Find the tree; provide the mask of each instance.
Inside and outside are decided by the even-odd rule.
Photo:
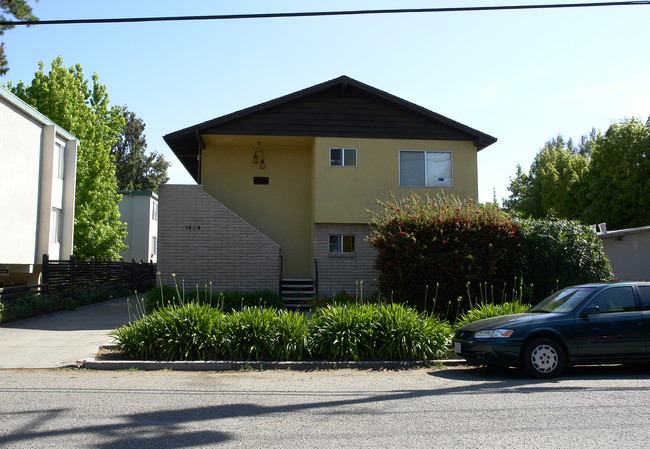
[[[591,161],[588,179],[587,203],[582,212],[584,223],[595,223],[606,222],[610,229],[616,229],[645,226],[650,224],[650,116],[645,124],[639,119],[627,119],[611,125],[604,135],[600,135],[595,139],[591,154]]]
[[[38,18],[32,15],[32,10],[25,0],[0,0],[0,21],[7,21],[11,18],[7,18],[4,14],[8,14],[21,21],[38,21]],[[5,75],[9,70],[5,52],[5,45],[3,41],[0,45],[0,76]],[[14,25],[0,25],[0,36],[3,36],[5,30],[12,29]]]
[[[561,136],[548,142],[536,156],[527,175],[518,164],[515,178],[510,179],[511,196],[503,201],[507,210],[518,212],[527,217],[538,218],[551,214],[563,219],[574,219],[586,224],[607,223],[610,229],[617,229],[650,225],[650,116],[645,124],[639,119],[627,119],[611,125],[605,134],[597,133],[593,128],[590,134],[582,137],[578,148],[574,147],[571,140],[565,144]]]
[[[514,179],[510,179],[509,189],[512,193],[510,197],[504,201],[504,205],[507,210],[520,212],[527,216],[535,218],[541,218],[552,212],[563,218],[578,218],[574,215],[578,212],[576,205],[581,202],[579,195],[589,164],[589,158],[585,155],[591,147],[591,143],[586,136],[582,139],[579,147],[574,147],[572,140],[565,142],[563,136],[559,135],[546,143],[536,156],[528,175],[523,171],[520,165],[517,166],[517,173]]]
[[[120,107],[110,106],[106,86],[99,83],[97,73],[92,76],[92,86],[84,77],[82,67],[78,64],[68,69],[64,67],[62,58],[58,57],[52,63],[50,73],[43,72],[43,63],[39,62],[39,69],[30,85],[20,82],[16,86],[8,85],[11,91],[62,127],[80,139],[77,158],[76,195],[75,202],[74,255],[81,258],[117,259],[120,251],[125,248],[123,241],[126,235],[126,230],[120,219],[118,204],[121,196],[116,193],[115,167],[110,152],[124,126]]]
[[[168,181],[167,170],[170,164],[159,154],[155,152],[146,155],[147,142],[144,133],[145,123],[132,112],[125,107],[121,110],[125,121],[124,127],[111,151],[115,161],[117,184],[119,189],[126,190],[156,191],[160,184]]]

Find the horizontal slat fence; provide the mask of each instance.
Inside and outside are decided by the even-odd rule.
[[[49,260],[48,255],[43,255],[42,281],[48,291],[53,292],[62,291],[70,287],[109,286],[133,286],[143,283],[155,281],[156,271],[156,264],[118,261],[97,261],[93,260],[85,261],[76,260],[73,256],[68,260]]]

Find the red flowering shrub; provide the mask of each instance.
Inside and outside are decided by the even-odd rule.
[[[519,239],[518,226],[509,214],[490,204],[481,204],[442,196],[432,199],[428,197],[423,199],[413,194],[407,198],[385,202],[378,201],[381,210],[371,214],[371,233],[367,240],[378,250],[376,267],[379,272],[379,286],[382,296],[397,302],[404,302],[423,310],[432,310],[442,316],[456,316],[459,306],[462,312],[470,306],[467,291],[469,282],[470,288],[486,282],[498,290],[505,289],[512,290],[515,277],[520,275],[520,265],[518,255]],[[501,292],[494,291],[496,297],[502,297]],[[471,298],[477,297],[477,292],[471,292]]]

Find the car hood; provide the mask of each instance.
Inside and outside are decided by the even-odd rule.
[[[547,321],[555,319],[562,314],[554,313],[520,313],[489,318],[473,322],[461,327],[458,331],[469,331],[474,332],[487,329],[508,328],[516,327],[522,325],[527,325],[546,322]]]

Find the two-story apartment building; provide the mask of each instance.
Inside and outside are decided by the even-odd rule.
[[[157,263],[158,215],[158,196],[155,192],[149,191],[118,190],[118,194],[122,195],[119,205],[120,219],[127,226],[127,235],[124,241],[128,248],[120,253],[121,258],[126,261],[146,262]]]
[[[0,286],[27,285],[37,284],[43,254],[48,254],[51,259],[67,259],[72,254],[74,221],[77,139],[39,112],[5,89],[0,88],[0,208],[2,215],[0,222]]]
[[[280,279],[305,279],[313,283],[320,294],[331,294],[341,290],[354,291],[357,281],[363,280],[366,291],[376,289],[374,265],[375,251],[365,240],[369,232],[367,210],[376,208],[376,199],[405,196],[413,192],[423,196],[443,192],[461,197],[478,198],[477,152],[495,142],[495,138],[392,95],[347,77],[343,76],[271,101],[166,135],[165,140],[196,181],[198,186],[160,186],[159,269],[164,277],[174,273],[191,285],[211,282],[220,289],[280,288]]]

